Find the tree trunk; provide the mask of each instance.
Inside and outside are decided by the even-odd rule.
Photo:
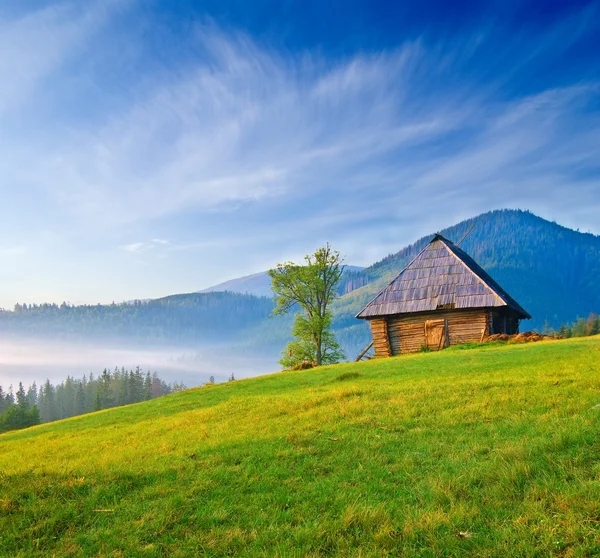
[[[317,341],[316,360],[316,366],[320,366],[322,363],[322,340],[320,336]]]

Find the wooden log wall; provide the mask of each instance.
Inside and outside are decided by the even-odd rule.
[[[373,339],[373,344],[376,357],[388,357],[392,355],[388,334],[388,324],[386,318],[378,318],[369,320]]]
[[[472,310],[474,311],[456,312],[452,313],[448,318],[448,329],[449,345],[455,345],[464,343],[481,342],[489,333],[489,316],[488,312],[481,310]]]
[[[436,320],[445,319],[447,324],[446,334],[449,345],[454,345],[472,342],[480,342],[489,332],[489,312],[482,310],[448,311],[443,311],[432,313],[415,314],[395,316],[388,319],[388,333],[392,355],[419,352],[426,344],[425,329],[425,321],[430,320]]]
[[[391,318],[388,327],[391,347],[393,355],[417,352],[426,344],[425,334],[425,325],[424,320],[420,322],[412,322]]]

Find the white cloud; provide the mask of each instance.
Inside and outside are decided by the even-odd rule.
[[[139,253],[151,247],[152,246],[142,242],[136,242],[134,243],[128,244],[121,247],[124,250],[128,252],[135,253]]]
[[[135,242],[127,244],[120,246],[121,249],[131,253],[136,253],[138,254],[152,250],[176,249],[178,246],[174,246],[169,240],[158,238],[154,238],[149,241],[139,242]]]
[[[335,240],[356,261],[367,263],[360,254],[387,254],[419,236],[488,209],[507,206],[529,208],[562,222],[565,209],[592,224],[600,204],[598,173],[592,171],[600,157],[599,116],[593,104],[599,86],[589,83],[537,91],[520,98],[502,89],[514,76],[509,71],[499,79],[479,81],[477,67],[463,71],[486,44],[485,33],[436,44],[420,39],[380,53],[360,53],[333,61],[312,53],[297,56],[275,51],[240,33],[226,32],[211,24],[198,27],[192,48],[199,53],[195,60],[171,58],[160,67],[141,43],[133,75],[116,86],[102,70],[112,66],[121,79],[128,70],[119,56],[94,66],[80,53],[94,50],[95,60],[109,55],[89,47],[101,36],[107,44],[119,1],[106,8],[99,1],[91,11],[66,4],[13,21],[0,22],[0,80],[19,73],[18,79],[0,94],[0,116],[11,114],[0,131],[0,190],[13,195],[15,209],[39,205],[40,219],[54,219],[56,226],[74,236],[105,235],[115,254],[177,255],[193,249],[208,256],[201,261],[204,268],[219,267],[226,251],[230,262],[251,261],[255,252],[264,260],[287,259],[286,252],[305,253],[323,240]],[[74,118],[67,103],[50,94],[67,80],[75,96],[85,96],[92,84],[105,103],[91,103]],[[519,71],[553,47],[554,35],[509,47],[531,52]],[[543,42],[546,48],[538,53],[527,46]]]
[[[358,56],[327,69],[319,58],[286,59],[260,48],[242,35],[226,35],[211,27],[202,27],[198,34],[206,55],[194,68],[173,73],[168,83],[157,83],[138,97],[138,102],[127,109],[110,115],[103,127],[58,130],[56,143],[33,146],[36,155],[26,148],[25,158],[36,157],[36,166],[19,169],[31,183],[45,183],[47,194],[86,220],[100,211],[108,221],[136,221],[192,210],[199,211],[274,197],[308,195],[325,187],[335,191],[349,168],[385,155],[403,145],[414,145],[450,130],[461,117],[462,109],[448,100],[420,111],[408,89],[417,62],[428,63],[420,49],[410,44],[388,54]]]
[[[71,2],[58,3],[20,17],[9,19],[0,19],[0,90],[0,116],[9,111],[24,107],[31,108],[31,104],[40,101],[39,96],[44,86],[48,86],[47,80],[57,73],[70,60],[77,57],[93,37],[109,20],[116,9],[120,10],[131,2],[118,0],[87,1],[84,6]]]

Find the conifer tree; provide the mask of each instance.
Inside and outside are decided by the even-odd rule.
[[[150,372],[147,372],[144,381],[144,400],[148,400],[152,398],[152,380],[150,374]]]
[[[19,389],[17,390],[16,397],[16,402],[18,407],[26,410],[28,407],[28,403],[25,391],[22,382],[19,382]]]
[[[38,392],[36,382],[34,381],[29,387],[29,388],[27,392],[27,399],[30,405],[36,405],[38,401],[37,402],[38,396]]]
[[[73,416],[75,412],[74,408],[75,402],[75,393],[74,382],[72,378],[68,375],[64,383],[63,396],[63,400],[64,416],[65,418]]]
[[[119,387],[118,400],[117,398],[118,405],[125,405],[130,403],[129,390],[129,374],[127,371],[123,371],[120,375],[119,380]]]
[[[89,381],[85,382],[85,396],[86,394],[85,402],[85,406],[86,412],[91,412],[95,410],[94,406],[97,389],[97,383],[94,378],[94,374],[90,372]],[[85,381],[85,375],[84,378]]]
[[[0,387],[0,414],[1,414],[7,410],[10,406],[7,396],[2,387],[1,385]]]
[[[76,394],[76,398],[74,406],[74,415],[80,415],[85,413],[86,409],[85,405],[86,399],[84,384],[83,382],[78,382]]]

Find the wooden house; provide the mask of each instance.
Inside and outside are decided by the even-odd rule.
[[[371,301],[356,317],[368,320],[371,328],[375,357],[382,357],[417,352],[424,349],[439,350],[448,346],[470,342],[480,342],[488,335],[496,333],[516,334],[519,329],[519,320],[532,317],[480,267],[469,255],[443,236],[437,234],[409,265]]]

